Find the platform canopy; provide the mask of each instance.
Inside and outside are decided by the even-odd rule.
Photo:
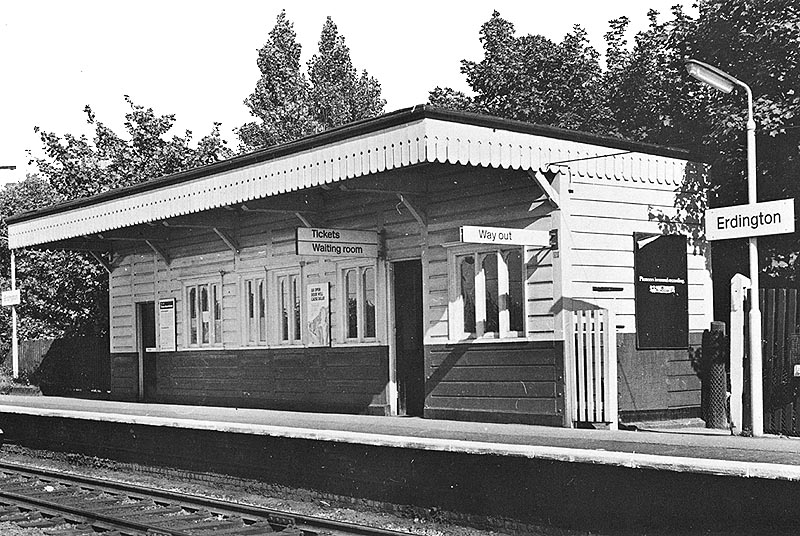
[[[13,249],[46,245],[132,226],[200,212],[310,188],[320,187],[353,178],[426,163],[435,163],[529,171],[547,170],[569,160],[573,173],[612,180],[651,181],[679,185],[688,152],[679,150],[473,114],[441,110],[422,105],[351,124],[283,145],[261,150],[207,166],[151,180],[147,182],[12,217],[7,220],[9,247]]]

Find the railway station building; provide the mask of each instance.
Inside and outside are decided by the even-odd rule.
[[[700,409],[700,386],[688,350],[712,319],[710,260],[684,236],[663,225],[675,214],[675,193],[696,166],[685,151],[483,116],[416,106],[204,167],[9,218],[9,247],[91,251],[109,272],[112,398],[117,400],[367,414],[572,426],[617,422],[618,417],[682,416]]]

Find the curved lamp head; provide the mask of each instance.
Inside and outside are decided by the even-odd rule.
[[[693,77],[698,80],[717,89],[726,93],[731,93],[735,86],[740,83],[739,81],[718,68],[712,66],[694,59],[688,59],[685,64],[687,72]]]

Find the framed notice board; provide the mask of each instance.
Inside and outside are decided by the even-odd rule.
[[[636,322],[637,349],[686,349],[688,345],[688,292],[687,269],[687,249],[686,238],[681,235],[657,235],[636,233],[634,237],[635,316]]]

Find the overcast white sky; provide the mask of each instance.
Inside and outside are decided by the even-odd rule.
[[[303,64],[316,52],[319,35],[326,16],[332,16],[351,51],[354,65],[380,80],[388,112],[428,101],[428,92],[437,85],[469,90],[459,70],[461,59],[481,60],[482,50],[478,37],[480,25],[489,19],[494,8],[515,25],[518,34],[541,34],[558,42],[576,22],[586,28],[593,45],[602,53],[609,20],[625,14],[631,19],[630,39],[647,25],[646,11],[653,7],[667,17],[671,4],[682,3],[693,16],[690,0],[578,0],[462,1],[406,0],[401,2],[298,0],[291,2],[238,0],[217,1],[140,0],[136,2],[73,0],[8,0],[0,8],[0,166],[17,165],[16,171],[0,170],[0,183],[21,179],[35,168],[28,167],[26,149],[40,154],[42,145],[33,130],[36,125],[60,135],[88,133],[83,106],[90,104],[100,120],[122,134],[126,93],[138,104],[153,108],[159,114],[173,113],[177,116],[175,135],[192,129],[195,141],[210,131],[215,120],[222,123],[223,134],[234,149],[237,141],[231,130],[249,120],[249,112],[242,102],[251,92],[259,76],[255,61],[257,50],[264,44],[280,10],[285,8],[303,47]]]

